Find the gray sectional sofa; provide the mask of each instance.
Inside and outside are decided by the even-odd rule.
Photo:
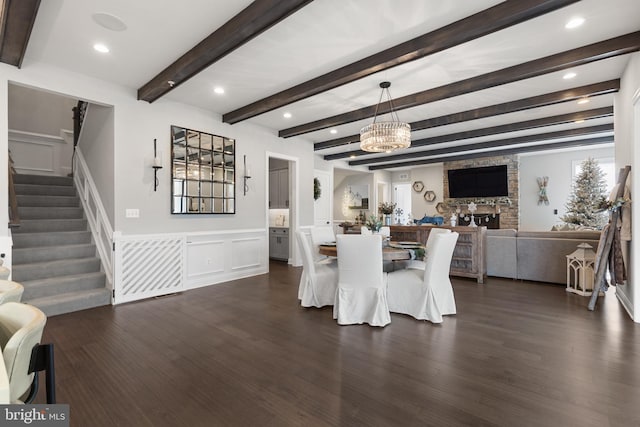
[[[600,231],[554,231],[532,232],[518,231],[511,229],[500,229],[498,230],[487,230],[487,275],[491,276],[562,284],[566,284],[566,255],[572,253],[580,243],[589,243],[596,252],[600,236]]]

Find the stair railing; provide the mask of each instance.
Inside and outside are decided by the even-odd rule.
[[[79,141],[82,128],[86,112],[89,104],[85,101],[79,100],[76,106],[72,108],[73,116],[73,152],[71,162],[71,177],[74,173],[75,163],[75,158],[77,146]]]
[[[101,200],[100,196],[81,151],[78,149],[74,159],[75,167],[74,180],[98,253],[100,259],[104,270],[109,288],[113,290],[113,230]]]
[[[17,198],[15,190],[14,181],[15,169],[13,165],[13,161],[9,152],[8,179],[9,208],[9,227],[12,228],[20,226],[20,221],[17,202]]]
[[[79,100],[76,106],[72,108],[73,114],[74,128],[73,130],[74,134],[73,138],[74,144],[74,149],[77,145],[80,137],[81,130],[88,104],[86,101]]]

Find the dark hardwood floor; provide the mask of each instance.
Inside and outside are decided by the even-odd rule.
[[[43,341],[55,343],[58,402],[70,404],[72,426],[590,426],[640,426],[640,326],[632,322],[610,289],[594,313],[586,309],[588,298],[566,293],[563,287],[489,278],[484,286],[469,280],[453,280],[458,312],[439,326],[392,313],[392,323],[383,329],[366,326],[338,326],[332,318],[332,309],[303,309],[297,302],[297,287],[301,269],[272,262],[270,274],[194,290],[173,296],[110,307],[105,307],[49,318]]]

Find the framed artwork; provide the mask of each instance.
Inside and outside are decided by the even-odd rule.
[[[350,209],[363,209],[365,210],[369,208],[369,185],[349,185],[346,190],[346,196],[348,199],[347,203]]]
[[[440,214],[444,214],[446,211],[446,207],[444,203],[442,202],[438,202],[440,203],[437,203],[435,208],[438,213]]]
[[[415,181],[412,186],[414,191],[420,193],[421,193],[424,188],[424,185],[422,181]]]

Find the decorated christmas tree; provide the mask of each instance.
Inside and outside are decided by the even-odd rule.
[[[569,200],[566,205],[567,212],[561,219],[564,223],[591,228],[600,229],[606,224],[608,218],[606,213],[599,208],[602,200],[606,198],[606,183],[604,177],[604,173],[595,159],[591,158],[587,158],[581,165],[581,171],[576,177]]]

